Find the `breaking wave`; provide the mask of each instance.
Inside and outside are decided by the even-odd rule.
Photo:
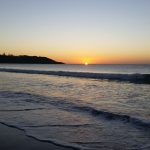
[[[60,76],[71,77],[85,78],[98,79],[102,79],[118,81],[124,81],[134,83],[139,83],[150,84],[150,74],[123,74],[107,73],[99,73],[83,72],[77,72],[61,71],[52,71],[30,70],[16,69],[12,69],[0,68],[0,71],[3,72],[7,72],[20,73],[35,74],[52,75]]]
[[[22,108],[18,109],[12,108],[14,109],[2,108],[0,111],[8,111],[8,112],[12,111],[16,111],[16,115],[18,111],[31,111],[31,115],[35,113],[32,112],[42,109],[51,109],[50,105],[51,106],[53,106],[57,108],[57,109],[61,109],[65,110],[69,113],[70,112],[78,112],[79,114],[83,114],[95,117],[96,120],[102,119],[102,118],[107,120],[107,121],[111,123],[111,121],[117,121],[125,123],[127,123],[126,125],[132,125],[141,129],[149,132],[150,127],[150,123],[149,120],[145,120],[137,117],[135,116],[119,113],[113,112],[109,110],[98,109],[93,106],[90,106],[85,104],[72,102],[65,99],[50,97],[49,97],[33,94],[21,92],[16,92],[2,91],[4,92],[0,92],[1,97],[2,99],[6,100],[8,96],[11,97],[10,102],[12,102],[14,97],[24,97],[21,101],[23,104],[27,102],[29,103],[38,104],[42,104],[40,105],[45,106],[47,107],[29,108]],[[21,125],[7,121],[3,120],[1,121],[0,119],[0,123],[1,123],[10,127],[16,128],[24,131],[26,134],[28,136],[43,142],[48,142],[65,147],[69,147],[78,150],[89,149],[84,147],[84,144],[93,144],[91,143],[85,143],[81,142],[72,143],[66,142],[51,138],[46,138],[33,133],[34,132],[30,132],[30,130],[35,129],[50,127],[66,128],[70,129],[79,128],[89,128],[93,127],[93,128],[97,125],[92,122],[88,123],[82,123],[72,124],[74,123],[68,124],[57,124],[44,123],[40,122],[40,124],[32,124],[27,125],[23,124]],[[18,103],[16,102],[21,100],[19,99],[15,99],[15,103]],[[145,149],[145,147],[142,148]]]
[[[32,111],[40,109],[50,109],[49,106],[49,105],[54,106],[59,109],[61,109],[65,110],[69,112],[70,111],[84,113],[91,115],[95,117],[102,117],[110,121],[113,120],[124,121],[143,128],[150,129],[150,121],[136,117],[121,113],[112,112],[108,110],[98,109],[92,106],[86,105],[81,102],[80,103],[80,104],[73,102],[66,100],[68,99],[63,99],[55,97],[48,97],[34,94],[18,92],[5,92],[7,91],[0,93],[4,97],[8,95],[12,96],[21,96],[26,97],[23,101],[26,102],[26,98],[28,99],[29,98],[31,103],[37,104],[36,103],[43,105],[48,107],[42,108],[37,108],[19,109],[11,109],[13,110],[4,109],[0,110],[1,111]],[[87,126],[89,126],[89,124],[84,125]],[[30,99],[30,96],[31,97],[33,98]]]

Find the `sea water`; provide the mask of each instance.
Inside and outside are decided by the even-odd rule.
[[[126,150],[137,149],[150,150],[150,69],[150,65],[87,65],[89,66],[80,65],[16,65],[4,64],[0,66],[0,122],[4,124],[24,130],[28,136],[31,136],[39,140],[55,143],[59,145],[70,147],[77,149],[103,150],[120,149]]]

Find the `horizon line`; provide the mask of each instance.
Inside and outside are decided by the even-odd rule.
[[[87,67],[89,65],[150,65],[150,63],[88,63]],[[45,57],[53,60],[55,59],[46,56],[42,56],[38,55],[38,56],[36,55],[32,55],[28,54],[30,55],[26,54],[16,55],[3,52],[4,53],[0,53],[0,55],[11,56],[26,56],[35,57],[33,56],[40,57]],[[62,62],[66,65],[86,65],[83,63],[70,63]],[[12,64],[14,63],[10,63],[8,64]]]

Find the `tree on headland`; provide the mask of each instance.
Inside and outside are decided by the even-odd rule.
[[[6,56],[6,54],[4,53],[1,55]]]

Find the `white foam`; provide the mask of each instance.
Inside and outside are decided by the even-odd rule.
[[[150,74],[123,74],[107,73],[98,73],[82,72],[77,72],[61,71],[48,71],[34,70],[30,70],[16,69],[12,69],[0,68],[0,71],[3,72],[9,72],[20,73],[35,74],[52,75],[62,76],[71,77],[87,78],[100,79],[114,80],[121,81],[126,81],[136,83],[148,83],[149,85],[150,81]]]

